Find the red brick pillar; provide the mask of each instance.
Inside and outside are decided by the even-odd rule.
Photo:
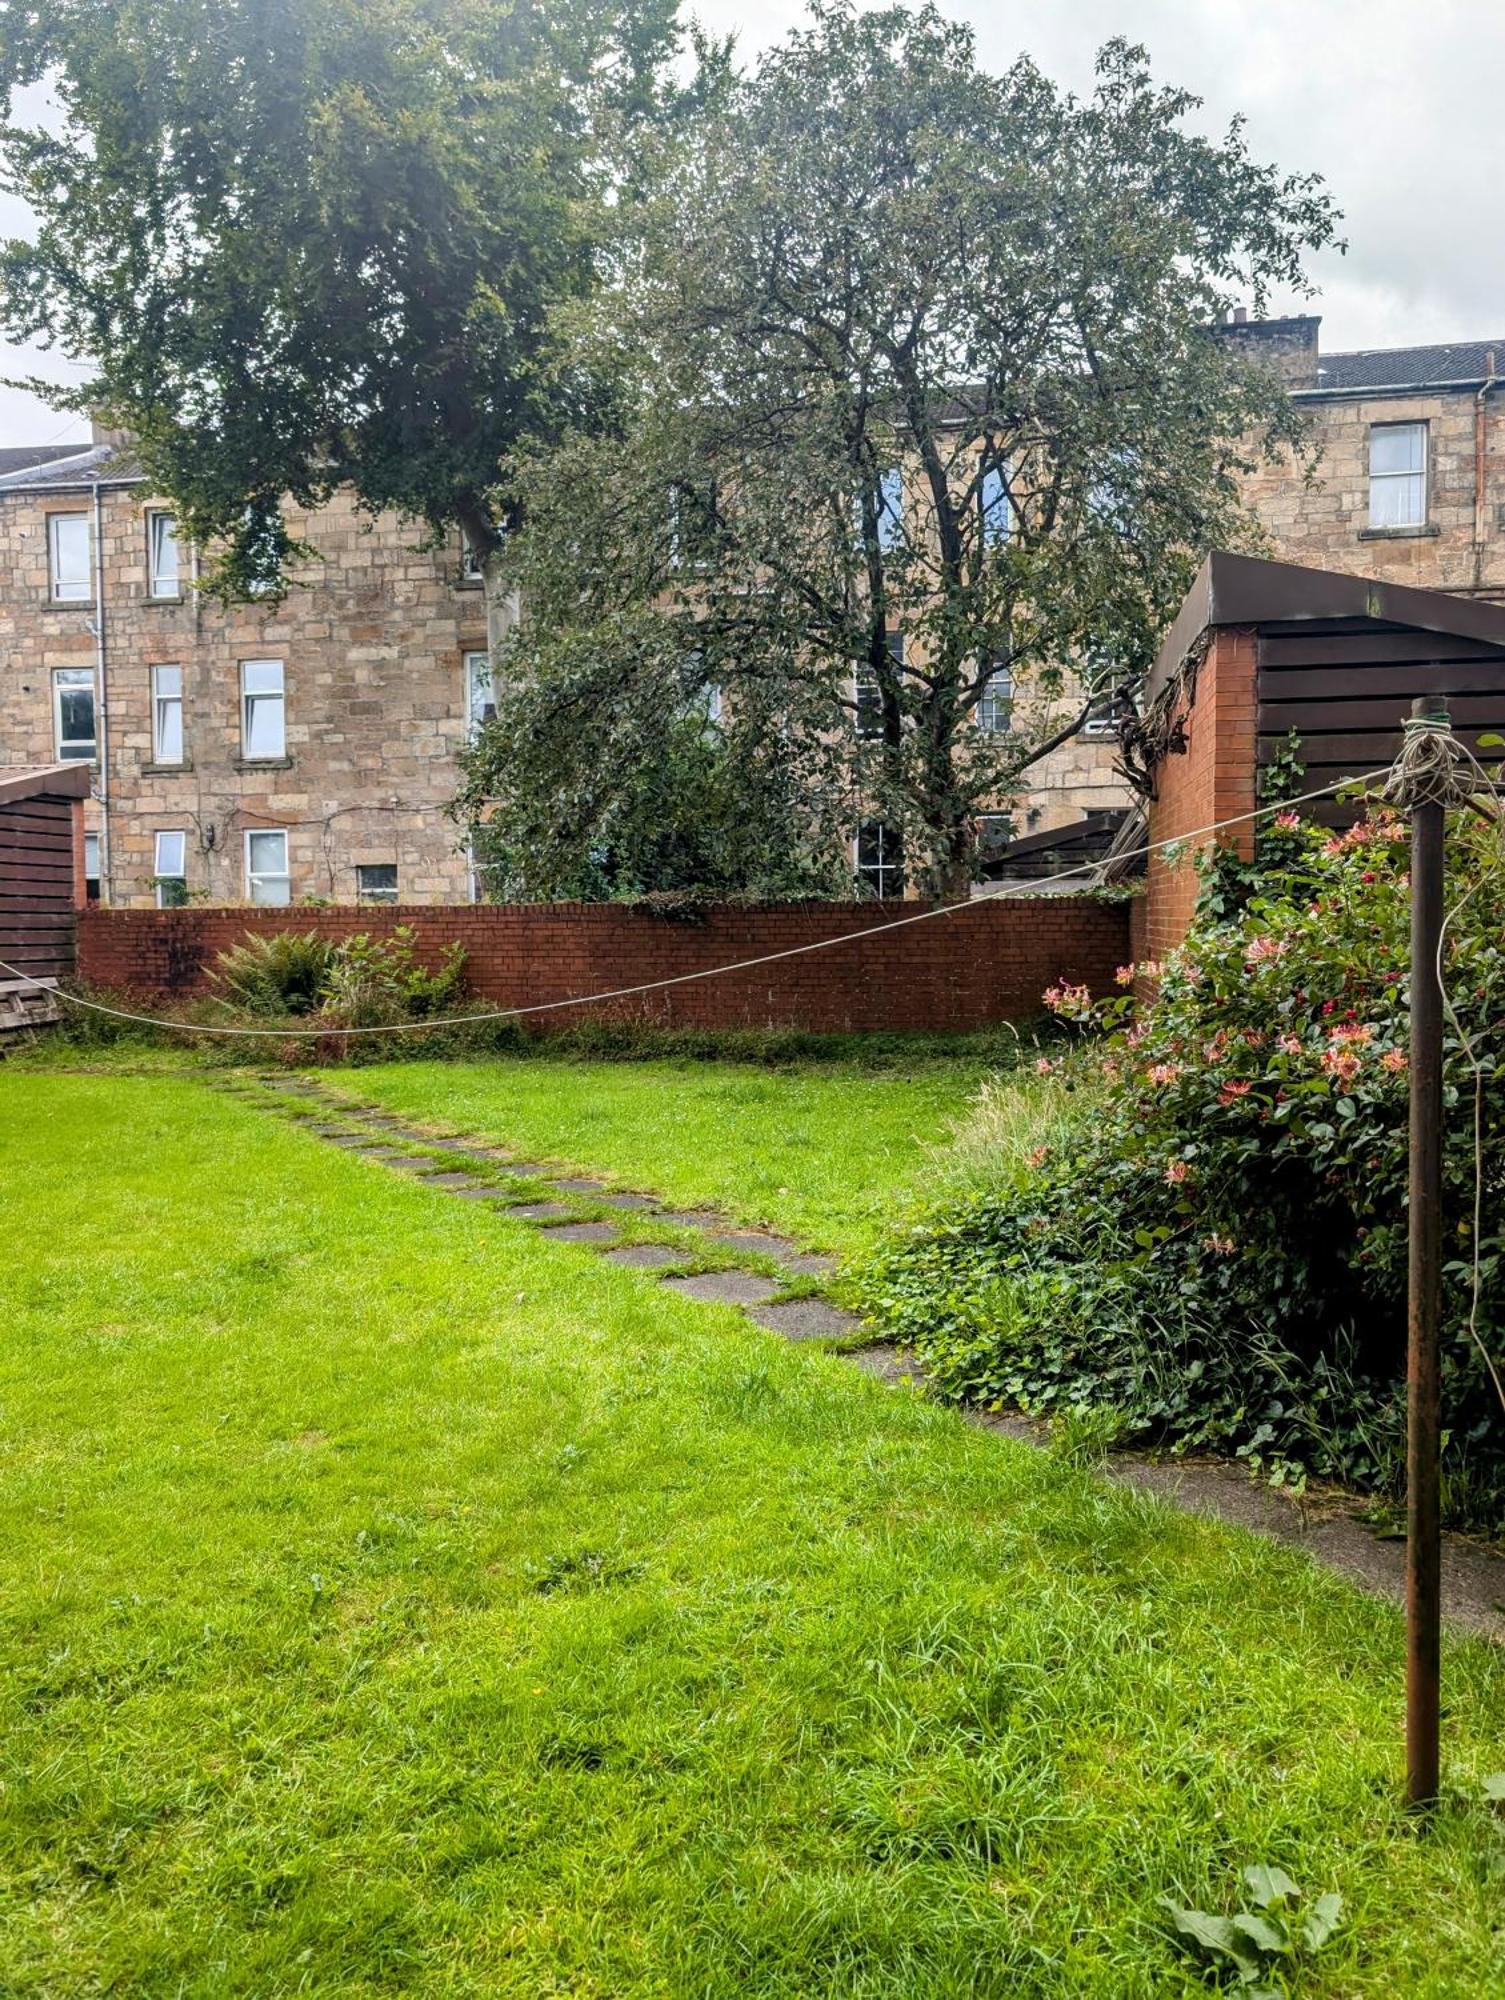
[[[84,802],[80,797],[71,800],[71,838],[73,873],[73,901],[76,908],[81,910],[87,906],[87,886],[85,856],[85,835]]]
[[[1182,940],[1192,918],[1198,887],[1194,856],[1214,843],[1232,847],[1246,860],[1254,854],[1254,823],[1247,819],[1214,837],[1201,830],[1254,809],[1257,790],[1257,680],[1256,635],[1252,629],[1230,627],[1214,629],[1189,700],[1179,711],[1185,738],[1185,752],[1166,755],[1156,769],[1158,796],[1149,811],[1149,841],[1186,840],[1187,848],[1171,863],[1156,851],[1148,857],[1145,926],[1146,945],[1152,959],[1161,960]]]

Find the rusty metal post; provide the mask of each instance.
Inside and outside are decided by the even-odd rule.
[[[1443,919],[1445,810],[1441,802],[1412,802],[1411,882],[1407,1521],[1407,1794],[1412,1807],[1430,1806],[1438,1792],[1440,1716],[1440,1422],[1442,1002],[1437,960]],[[1448,723],[1448,706],[1435,698],[1418,698],[1412,715]]]

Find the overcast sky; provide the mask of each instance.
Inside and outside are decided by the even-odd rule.
[[[1505,7],[1489,0],[1167,0],[1031,0],[943,0],[943,11],[974,24],[982,62],[1000,71],[1024,51],[1064,87],[1088,89],[1095,49],[1117,33],[1146,44],[1158,79],[1191,89],[1206,100],[1202,123],[1219,130],[1236,111],[1246,115],[1252,149],[1290,171],[1319,171],[1346,214],[1347,257],[1327,256],[1314,268],[1326,350],[1505,336],[1505,251],[1497,206],[1505,175]],[[689,0],[709,29],[736,32],[745,56],[779,38],[804,15],[796,0]],[[17,391],[0,390],[0,443],[64,442],[85,428]],[[79,372],[55,356],[27,356],[11,350],[0,365],[5,374],[45,372],[54,380]],[[0,200],[0,231],[21,226],[14,204]]]

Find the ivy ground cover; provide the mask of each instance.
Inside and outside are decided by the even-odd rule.
[[[1400,1620],[1279,1548],[1165,1511],[808,1351],[349,1155],[191,1078],[0,1074],[0,1172],[7,1246],[0,1547],[0,1992],[18,1995],[345,1995],[1173,1996],[1207,1991],[1158,1898],[1217,1913],[1247,1905],[1246,1865],[1283,1869],[1310,1895],[1341,1894],[1342,1922],[1290,1988],[1307,1996],[1471,1996],[1500,1989],[1499,1898],[1505,1831],[1478,1793],[1505,1740],[1505,1681],[1497,1655],[1470,1643],[1447,1652],[1449,1799],[1425,1832],[1399,1809]]]

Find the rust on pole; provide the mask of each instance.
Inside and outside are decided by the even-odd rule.
[[[1441,1572],[1440,1492],[1441,1144],[1442,1108],[1442,999],[1438,960],[1443,918],[1445,809],[1441,797],[1411,800],[1411,894],[1407,1514],[1407,1792],[1410,1805],[1424,1808],[1436,1800],[1439,1779]],[[1448,727],[1448,704],[1431,696],[1413,703],[1413,717]]]

